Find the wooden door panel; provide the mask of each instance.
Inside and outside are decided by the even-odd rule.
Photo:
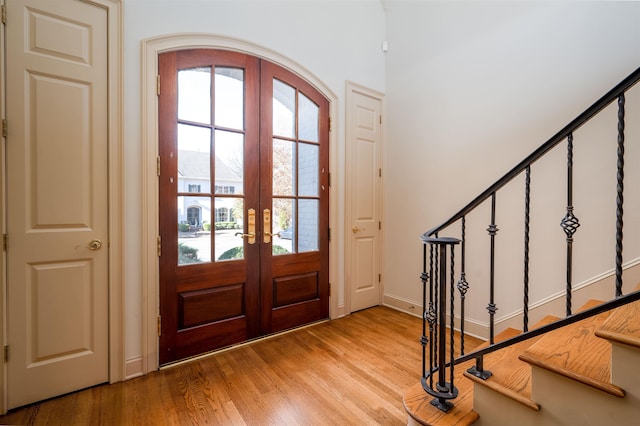
[[[13,24],[7,27],[9,43],[7,50],[7,115],[11,123],[11,132],[7,138],[7,229],[11,243],[7,252],[8,338],[11,354],[8,364],[8,409],[108,381],[109,366],[108,339],[108,178],[107,174],[108,142],[108,66],[107,11],[102,7],[85,2],[67,0],[61,1],[16,0],[6,5],[7,17]]]
[[[216,322],[244,315],[244,299],[243,295],[244,289],[244,284],[233,284],[225,286],[218,286],[210,289],[179,293],[179,328],[184,329],[208,323]]]
[[[319,285],[317,272],[307,272],[307,273],[286,277],[274,278],[273,307],[276,308],[292,304],[310,300],[314,300],[319,298]]]
[[[178,360],[202,354],[217,349],[248,340],[250,337],[247,331],[248,326],[246,317],[241,317],[224,320],[185,330],[181,330],[176,333],[174,344],[168,352],[171,356],[171,361]]]

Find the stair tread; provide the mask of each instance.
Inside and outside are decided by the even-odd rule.
[[[538,336],[489,354],[484,357],[484,365],[485,369],[492,372],[492,377],[484,380],[465,372],[466,377],[479,384],[489,388],[519,402],[536,411],[540,409],[540,405],[531,399],[531,373],[529,364],[519,360],[519,355],[527,348],[543,336]],[[522,333],[518,330],[512,329],[507,329],[496,337],[496,341],[505,340]],[[534,328],[542,326],[558,320],[558,318],[550,315],[545,317],[534,326]]]
[[[640,302],[637,301],[623,306],[613,311],[610,316],[596,332],[596,336],[615,342],[621,343],[640,348]]]
[[[404,394],[403,401],[405,409],[410,416],[417,422],[422,425],[455,426],[465,426],[472,425],[479,417],[478,413],[473,410],[473,387],[472,382],[462,379],[462,373],[473,365],[473,361],[469,361],[456,366],[454,373],[454,383],[458,390],[458,396],[454,401],[454,407],[446,414],[429,403],[435,398],[423,391],[421,383],[419,382],[408,389]]]
[[[624,390],[610,383],[611,372],[610,367],[611,347],[608,341],[596,337],[595,332],[610,315],[606,312],[562,328],[549,332],[523,352],[519,358],[528,363],[548,370],[620,397],[624,397]],[[597,305],[599,301],[590,301],[582,308],[585,309]]]

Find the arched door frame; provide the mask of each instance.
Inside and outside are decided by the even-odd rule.
[[[330,115],[332,126],[330,133],[330,172],[335,177],[343,174],[336,171],[337,164],[338,138],[337,124],[338,110],[337,96],[320,80],[302,66],[272,50],[244,41],[229,37],[213,34],[190,33],[167,35],[143,40],[142,73],[142,116],[144,121],[142,127],[143,159],[143,215],[146,225],[143,229],[143,294],[142,303],[143,326],[142,330],[143,348],[142,372],[146,373],[158,369],[158,315],[159,311],[158,242],[158,192],[157,169],[158,147],[157,99],[157,72],[158,55],[166,51],[200,48],[222,49],[240,52],[263,58],[290,70],[306,80],[320,91],[330,102]],[[341,281],[338,270],[344,270],[343,263],[336,254],[340,246],[338,238],[332,238],[329,247],[330,264],[329,279],[332,284]],[[330,194],[330,226],[335,236],[342,235],[339,225],[338,194],[343,192],[334,186]],[[330,298],[330,318],[341,316],[337,301],[345,299],[334,292]],[[343,289],[342,284],[335,287]]]

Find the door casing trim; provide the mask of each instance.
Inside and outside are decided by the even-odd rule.
[[[157,254],[158,240],[158,189],[157,168],[158,146],[157,106],[158,102],[156,82],[158,55],[166,51],[200,48],[231,50],[259,57],[279,65],[293,72],[311,84],[329,100],[329,113],[331,120],[331,128],[329,137],[330,161],[329,170],[335,182],[337,176],[343,174],[337,170],[338,133],[338,98],[324,83],[308,70],[299,64],[274,51],[247,41],[221,35],[202,33],[178,33],[151,38],[142,41],[141,87],[142,91],[142,118],[141,137],[143,152],[141,168],[143,172],[143,197],[142,216],[145,224],[142,231],[142,330],[142,361],[139,365],[142,370],[133,375],[146,374],[159,368],[157,323],[159,312],[159,278],[158,274],[159,260]],[[341,245],[341,238],[333,237],[329,244],[329,281],[334,284],[342,280],[339,271],[344,270],[343,261],[339,262],[338,249]],[[333,183],[329,201],[330,205],[329,221],[333,236],[343,235],[338,226],[338,194],[343,191]],[[344,315],[344,306],[339,307],[337,294],[332,293],[329,300],[330,317],[335,318]]]

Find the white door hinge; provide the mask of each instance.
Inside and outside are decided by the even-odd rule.
[[[156,78],[156,85],[157,95],[160,96],[161,90],[160,79],[160,75],[157,75]]]
[[[159,258],[161,256],[162,248],[161,237],[159,236],[157,236],[157,254]]]
[[[161,174],[161,160],[160,156],[157,156],[157,176],[160,176]]]

